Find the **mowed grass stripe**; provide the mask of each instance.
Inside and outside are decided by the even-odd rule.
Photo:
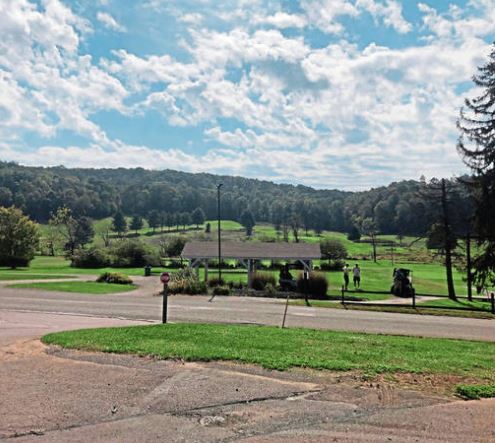
[[[281,329],[276,327],[212,324],[171,324],[163,325],[141,326],[74,331],[50,334],[43,338],[43,342],[70,348],[117,353],[127,353],[193,361],[227,360],[257,364],[269,369],[285,370],[292,367],[302,367],[343,371],[360,370],[373,373],[392,372],[439,373],[465,375],[491,381],[495,381],[495,343],[480,342],[446,339],[438,339],[301,329]]]
[[[62,292],[77,293],[103,295],[132,291],[138,287],[135,285],[125,285],[104,283],[77,281],[72,282],[53,282],[30,283],[9,285],[10,288],[25,289],[36,289],[48,291]]]

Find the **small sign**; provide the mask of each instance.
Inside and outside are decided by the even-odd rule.
[[[170,280],[170,274],[167,272],[163,272],[160,277],[160,279],[163,284],[167,284]]]

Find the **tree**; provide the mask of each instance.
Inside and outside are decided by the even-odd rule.
[[[76,219],[75,244],[76,247],[83,247],[90,243],[93,240],[95,233],[92,220],[85,216],[83,216]]]
[[[438,210],[437,221],[431,228],[428,234],[427,243],[427,247],[431,249],[438,249],[445,257],[445,264],[448,294],[449,298],[455,301],[457,300],[453,277],[453,258],[455,249],[457,245],[457,240],[453,228],[453,221],[451,216],[450,203],[447,192],[446,180],[442,179],[439,184],[436,180],[432,180],[429,186],[429,198],[437,203]]]
[[[249,238],[252,234],[253,229],[256,223],[254,217],[252,213],[249,209],[245,209],[241,214],[240,218],[240,222],[242,226],[246,229],[246,234]]]
[[[158,228],[160,224],[160,215],[159,211],[155,210],[153,210],[149,212],[147,219],[149,227],[152,228],[153,233],[155,233],[157,227]]]
[[[461,133],[458,143],[458,150],[466,165],[473,171],[474,177],[469,181],[468,185],[475,189],[476,198],[475,203],[474,228],[478,237],[479,255],[473,259],[474,276],[477,286],[483,286],[488,282],[495,285],[495,222],[495,203],[495,143],[495,43],[487,62],[478,68],[478,73],[473,78],[474,83],[482,90],[481,95],[472,99],[466,98],[465,105],[460,112],[460,117],[457,124]]]
[[[354,225],[352,225],[347,235],[347,239],[353,241],[360,240],[361,236],[361,234],[358,228]]]
[[[204,223],[205,219],[205,214],[203,210],[202,209],[198,207],[193,211],[191,215],[192,219],[192,223],[196,224],[196,226],[199,230],[199,225]]]
[[[206,223],[205,229],[205,233],[209,234],[210,232],[211,234],[211,225],[208,221],[208,223]]]
[[[118,211],[114,216],[113,218],[112,227],[115,233],[116,232],[122,238],[127,231],[128,229],[127,221],[122,212]]]
[[[0,206],[0,266],[8,266],[14,269],[19,266],[27,266],[34,257],[37,248],[39,244],[39,233],[37,225],[27,217],[23,215],[22,211],[14,207],[6,208]]]
[[[52,215],[49,221],[50,226],[57,231],[59,238],[63,239],[64,245],[63,243],[64,250],[73,255],[76,248],[82,247],[91,242],[95,234],[92,222],[88,217],[82,216],[77,218],[73,215],[72,210],[66,207],[61,207]]]
[[[361,231],[370,238],[372,245],[372,253],[373,259],[376,264],[377,260],[377,248],[376,237],[378,233],[378,228],[376,224],[372,218],[368,217],[363,219],[362,219],[360,224],[361,226]]]
[[[192,222],[192,218],[190,213],[186,212],[180,214],[180,220],[183,227],[183,230],[186,231],[186,226],[191,225]]]
[[[138,235],[138,231],[143,228],[144,222],[143,224],[143,219],[141,216],[137,215],[134,215],[131,221],[130,228],[131,230],[135,231],[136,236]]]
[[[341,241],[336,239],[328,239],[321,242],[320,245],[322,257],[329,260],[344,260],[347,256],[347,251],[345,247]]]

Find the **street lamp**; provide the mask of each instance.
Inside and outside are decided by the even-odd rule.
[[[218,273],[219,285],[222,279],[221,268],[221,216],[220,195],[220,190],[223,185],[223,183],[221,183],[217,185],[217,208],[218,230]]]

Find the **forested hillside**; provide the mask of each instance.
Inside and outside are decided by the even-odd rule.
[[[249,209],[257,222],[270,222],[276,225],[297,226],[302,229],[329,230],[348,232],[360,220],[371,219],[376,230],[385,234],[419,235],[426,233],[438,216],[438,202],[426,196],[428,185],[420,181],[404,181],[363,192],[346,192],[335,190],[318,190],[303,186],[282,185],[260,180],[207,174],[195,174],[168,170],[162,171],[152,171],[141,169],[80,169],[27,167],[14,164],[0,162],[0,206],[17,206],[32,218],[40,222],[46,222],[59,207],[67,206],[74,214],[83,215],[96,219],[111,216],[119,210],[129,216],[137,215],[147,217],[154,210],[164,213],[190,213],[199,207],[203,210],[207,219],[216,218],[216,185],[222,182],[222,217],[226,219],[239,220],[243,211]],[[451,182],[458,212],[469,210],[460,185]]]

